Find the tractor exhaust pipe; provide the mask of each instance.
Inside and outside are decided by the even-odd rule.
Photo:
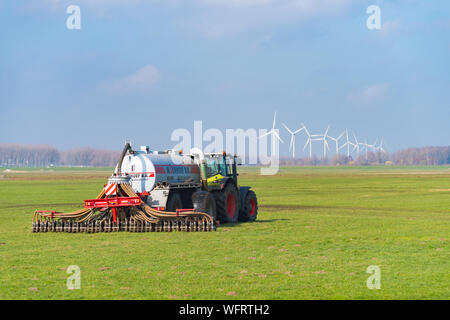
[[[190,155],[195,157],[196,156],[197,156],[199,160],[200,174],[202,185],[203,190],[207,190],[207,181],[206,166],[206,162],[205,157],[203,151],[197,148],[192,148],[190,151]]]

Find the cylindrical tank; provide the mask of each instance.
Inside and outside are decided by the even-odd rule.
[[[121,169],[121,174],[128,174],[130,177],[130,184],[135,192],[140,193],[145,191],[149,192],[154,188],[156,184],[161,183],[178,184],[183,183],[200,184],[200,172],[199,167],[191,157],[186,155],[170,154],[156,154],[144,151],[136,151],[132,154],[128,154],[124,157]],[[117,166],[115,171],[117,173]]]

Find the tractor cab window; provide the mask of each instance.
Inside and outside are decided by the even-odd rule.
[[[218,174],[225,176],[227,175],[227,171],[226,164],[223,158],[224,157],[209,157],[211,158],[206,158],[206,173],[208,178],[214,176]]]

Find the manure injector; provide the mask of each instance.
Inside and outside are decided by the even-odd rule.
[[[84,200],[84,208],[76,211],[67,213],[47,210],[36,210],[32,223],[32,232],[107,232],[126,231],[130,232],[199,231],[214,231],[220,222],[254,221],[257,217],[258,207],[256,195],[249,187],[239,186],[237,168],[239,158],[225,153],[204,154],[195,148],[188,154],[177,153],[173,151],[152,151],[145,145],[139,151],[133,150],[128,142],[124,148],[113,174],[96,199]]]

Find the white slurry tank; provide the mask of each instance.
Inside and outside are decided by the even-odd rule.
[[[121,174],[126,175],[130,178],[129,182],[136,193],[150,192],[156,187],[186,187],[190,186],[194,187],[198,187],[201,183],[199,166],[192,156],[178,154],[170,151],[166,152],[151,152],[148,147],[143,146],[140,151],[136,151],[124,157],[121,167]],[[115,172],[117,175],[117,166]]]

